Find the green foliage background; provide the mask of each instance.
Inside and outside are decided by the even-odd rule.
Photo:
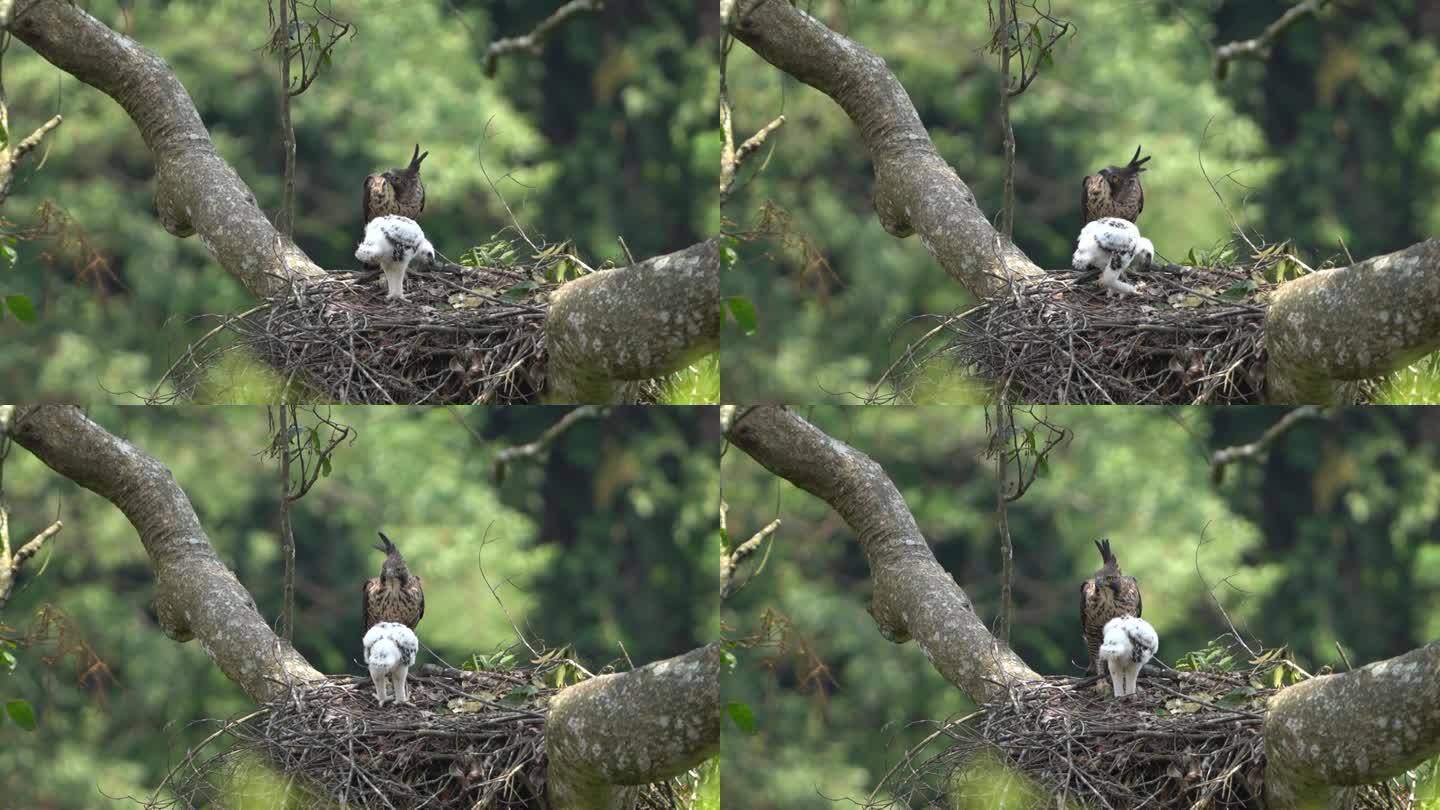
[[[694,0],[611,0],[602,14],[580,14],[558,30],[538,57],[519,53],[502,61],[495,80],[481,76],[481,55],[493,39],[527,32],[557,4],[513,0],[334,0],[333,13],[357,25],[358,33],[335,49],[332,66],[293,105],[298,157],[296,239],[324,267],[350,267],[360,231],[362,179],[370,172],[406,163],[416,142],[431,153],[423,166],[428,199],[423,224],[438,249],[454,257],[512,225],[505,201],[531,236],[572,241],[591,264],[624,259],[617,235],[637,258],[677,250],[715,233],[718,211],[715,186],[719,144],[714,134],[717,18]],[[113,100],[67,76],[15,41],[4,60],[13,129],[27,131],[59,110],[66,120],[46,141],[44,164],[28,163],[2,213],[21,228],[39,223],[38,205],[50,200],[74,217],[63,237],[21,243],[15,270],[0,275],[0,292],[28,295],[36,305],[38,321],[22,325],[9,315],[0,321],[0,386],[16,399],[135,400],[127,392],[148,392],[188,343],[212,327],[197,315],[240,312],[252,301],[210,258],[197,238],[177,240],[162,229],[153,211],[153,163],[132,122]],[[278,131],[278,66],[264,50],[270,24],[265,3],[248,1],[87,0],[81,7],[165,58],[190,92],[222,156],[234,166],[272,217],[281,204],[283,160]]]
[[[1234,221],[1271,242],[1294,239],[1300,257],[1313,266],[1344,254],[1341,241],[1357,259],[1404,248],[1440,230],[1440,3],[1435,0],[1335,0],[1321,20],[1306,17],[1283,33],[1268,63],[1236,62],[1223,84],[1213,78],[1211,45],[1254,36],[1291,4],[1285,1],[1176,0],[1162,3],[1057,1],[1042,5],[1077,28],[1054,52],[1054,64],[1011,106],[1017,148],[1015,241],[1041,267],[1067,267],[1079,225],[1080,179],[1101,166],[1128,161],[1138,143],[1153,157],[1144,176],[1147,204],[1140,224],[1162,255],[1181,261],[1193,247],[1199,254],[1230,238]],[[836,394],[867,392],[907,345],[936,324],[914,317],[963,311],[973,299],[935,263],[917,237],[898,241],[883,231],[871,208],[872,168],[854,126],[833,100],[783,74],[737,42],[729,58],[729,84],[741,138],[783,111],[788,121],[746,167],[724,215],[740,231],[753,227],[767,201],[792,214],[791,239],[809,239],[825,263],[775,239],[745,244],[736,268],[724,276],[725,293],[748,297],[759,309],[759,332],[749,338],[732,322],[724,335],[725,401],[815,402]],[[992,29],[983,4],[969,0],[813,1],[801,4],[822,21],[882,56],[905,87],[941,154],[973,190],[982,209],[998,222],[1003,170],[996,57],[984,50]],[[1406,391],[1401,399],[1435,401],[1433,384]]]
[[[337,451],[332,471],[292,511],[297,546],[296,647],[322,672],[359,672],[360,582],[377,573],[383,555],[372,549],[379,528],[392,537],[426,581],[427,615],[419,628],[422,642],[451,663],[518,642],[506,610],[532,641],[573,645],[590,670],[630,657],[637,665],[684,652],[718,636],[712,549],[718,481],[718,422],[713,408],[628,408],[578,424],[558,439],[543,462],[514,464],[502,486],[492,483],[490,463],[496,450],[532,440],[566,409],[541,407],[433,410],[377,407],[334,409],[334,418],[358,429],[358,439]],[[38,558],[2,617],[6,638],[25,634],[40,607],[53,604],[73,620],[76,635],[95,649],[109,673],[77,671],[73,658],[45,663],[62,649],[54,640],[19,649],[17,671],[0,675],[0,700],[27,699],[35,706],[38,730],[27,733],[8,721],[0,729],[0,806],[41,810],[113,806],[105,795],[147,797],[172,766],[215,727],[197,721],[236,715],[252,705],[195,643],[179,644],[166,638],[147,610],[154,586],[149,561],[124,515],[106,501],[71,484],[16,446],[3,473],[15,534],[28,538],[60,513],[66,524],[42,572]],[[265,408],[167,409],[101,406],[90,416],[166,463],[187,493],[217,549],[273,623],[280,615],[283,566],[277,538],[277,466],[261,454],[269,439]],[[503,611],[480,576],[482,570],[505,604]],[[459,415],[480,439],[456,423]]]
[[[1214,449],[1253,440],[1284,411],[1267,408],[1184,409],[1105,407],[1037,410],[1075,435],[1049,457],[1048,472],[1008,511],[1015,556],[1013,648],[1039,672],[1081,674],[1085,653],[1077,624],[1079,583],[1100,565],[1092,539],[1109,536],[1125,571],[1138,577],[1145,596],[1145,616],[1161,634],[1160,658],[1169,663],[1229,631],[1210,592],[1248,639],[1270,647],[1287,644],[1308,672],[1343,668],[1336,642],[1356,665],[1399,654],[1440,637],[1440,411],[1428,408],[1349,410],[1330,421],[1303,423],[1284,436],[1261,463],[1232,466],[1219,487],[1212,483],[1208,459]],[[739,639],[760,632],[767,611],[784,618],[791,630],[783,645],[737,650],[737,668],[722,684],[722,701],[749,704],[755,719],[753,736],[726,719],[722,750],[727,772],[744,776],[725,781],[726,803],[755,810],[829,808],[834,800],[863,799],[906,750],[934,728],[912,724],[968,714],[972,704],[938,675],[915,644],[893,645],[882,638],[865,608],[871,586],[865,560],[848,527],[820,501],[775,478],[733,447],[721,461],[731,536],[742,540],[777,516],[783,520],[765,569],[721,609],[726,636]],[[993,463],[982,456],[989,441],[981,408],[815,408],[807,413],[818,426],[876,459],[899,487],[934,553],[993,627],[998,615],[999,567]]]

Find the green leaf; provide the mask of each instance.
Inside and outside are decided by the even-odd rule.
[[[538,285],[532,281],[525,281],[516,284],[505,291],[501,296],[502,300],[513,301],[517,301],[524,300]]]
[[[6,296],[4,302],[19,321],[30,322],[35,320],[35,313],[33,305],[28,296],[17,294]]]
[[[728,671],[732,671],[736,665],[737,661],[736,657],[733,652],[727,649],[722,649],[720,654],[722,666]]]
[[[738,254],[734,248],[727,245],[722,245],[720,249],[721,269],[728,270],[737,262]]]
[[[748,704],[737,702],[729,702],[726,707],[727,714],[738,728],[747,735],[755,734],[756,729],[752,710]]]
[[[0,267],[8,269],[13,267],[17,258],[17,254],[13,246],[14,238],[6,238],[3,243],[0,243]]]
[[[501,699],[501,703],[508,706],[519,706],[524,704],[529,698],[534,696],[539,691],[536,687],[529,685],[522,685],[515,688]]]
[[[7,650],[0,649],[0,667],[3,667],[5,670],[13,672],[17,662],[15,656]]]
[[[742,296],[732,296],[725,299],[725,304],[731,315],[735,320],[737,324],[746,335],[753,335],[758,329],[758,320],[756,310],[753,304],[749,299]]]
[[[36,727],[32,705],[26,700],[12,700],[5,703],[6,712],[15,723],[27,731],[33,731]]]
[[[1231,300],[1239,300],[1246,297],[1255,290],[1258,285],[1251,279],[1246,279],[1221,292],[1221,297]]]

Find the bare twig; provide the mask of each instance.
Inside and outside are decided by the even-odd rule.
[[[1051,51],[1071,29],[1071,24],[1053,17],[1049,10],[1040,10],[1038,0],[1023,5],[1037,15],[1034,22],[1019,20],[1020,0],[999,0],[989,7],[992,26],[991,51],[997,54],[999,63],[999,112],[1003,141],[1003,158],[1004,166],[1001,223],[1001,230],[1008,240],[1013,237],[1014,207],[1014,179],[1016,147],[1010,113],[1010,99],[1022,94],[1038,76],[1042,67],[1051,59]],[[1019,58],[1019,75],[1012,74],[1012,60]],[[1048,31],[1041,27],[1041,22],[1048,23]]]
[[[14,405],[0,405],[0,610],[4,609],[12,595],[21,569],[41,550],[45,543],[54,537],[63,527],[62,521],[57,518],[48,526],[12,553],[12,546],[8,508],[4,496],[4,464],[11,446],[10,431],[14,421],[16,409]]]
[[[1217,486],[1223,482],[1226,466],[1239,461],[1252,461],[1262,458],[1272,444],[1297,424],[1308,419],[1324,417],[1324,412],[1317,406],[1301,406],[1290,411],[1263,432],[1259,438],[1249,443],[1217,449],[1210,457],[1211,474],[1212,480]]]
[[[999,110],[1003,139],[1003,153],[1004,169],[1001,223],[1001,232],[1008,238],[1013,238],[1014,202],[1014,180],[1015,142],[1009,107],[1011,95],[1011,59],[1014,51],[1010,43],[1010,33],[1013,22],[1014,3],[1010,0],[999,0],[999,22],[994,37],[999,44],[1000,78]]]
[[[333,454],[340,444],[355,435],[353,429],[320,414],[318,410],[311,410],[319,424],[308,428],[299,425],[297,406],[283,403],[279,406],[278,421],[273,411],[270,416],[272,427],[278,423],[268,452],[280,459],[280,533],[285,567],[283,588],[282,635],[287,642],[292,639],[294,623],[295,544],[290,516],[290,505],[305,496],[320,476],[328,474]],[[319,430],[322,426],[329,429],[329,441],[322,449]],[[298,474],[292,475],[292,465],[298,465]]]
[[[1007,498],[1009,464],[1006,453],[995,453],[997,514],[1001,548],[1002,566],[1001,599],[999,624],[997,635],[1005,643],[1009,644],[1012,612],[1013,550],[1008,523]],[[1002,394],[996,410],[994,442],[1008,444],[1013,430],[1013,411]]]
[[[1250,39],[1231,42],[1216,48],[1214,62],[1214,69],[1217,80],[1223,81],[1227,75],[1230,62],[1239,59],[1252,59],[1260,61],[1268,59],[1274,40],[1287,28],[1305,14],[1316,14],[1329,3],[1329,0],[1303,0],[1288,9],[1278,18],[1267,26],[1258,37]]]
[[[576,407],[568,412],[533,441],[520,445],[508,447],[497,452],[492,462],[492,475],[497,484],[503,482],[507,474],[509,465],[523,459],[533,459],[541,456],[558,437],[582,420],[603,417],[609,414],[609,408],[588,405]]]
[[[500,57],[517,50],[525,50],[537,55],[542,44],[558,27],[571,17],[581,12],[588,11],[598,12],[604,8],[602,0],[571,0],[559,8],[540,23],[530,33],[520,36],[503,38],[494,41],[487,47],[483,55],[482,71],[487,78],[494,77]]]
[[[785,124],[785,116],[780,114],[736,148],[733,124],[734,109],[729,97],[727,73],[728,56],[735,39],[727,32],[723,35],[720,60],[719,117],[722,140],[719,187],[721,207],[725,205],[733,189],[737,173],[748,156],[762,146],[773,132]]]
[[[304,5],[320,22],[302,22],[300,18],[300,0],[279,0],[278,25],[275,0],[271,0],[270,13],[272,28],[270,49],[278,55],[280,72],[280,121],[284,162],[282,206],[276,220],[276,228],[287,237],[293,237],[295,199],[296,145],[291,113],[291,98],[303,94],[330,62],[331,51],[347,35],[353,36],[356,29],[349,23],[340,20],[320,8],[319,0],[311,0]],[[300,61],[300,75],[295,77],[292,68],[293,60],[298,57]],[[325,42],[321,36],[321,25],[325,26]]]
[[[777,517],[745,541],[736,546],[727,554],[723,554],[721,558],[720,585],[720,601],[725,602],[745,587],[763,567],[765,558],[752,574],[737,584],[734,579],[739,566],[759,549],[766,539],[771,537],[781,525],[782,520]],[[722,515],[726,514],[722,502]],[[765,557],[769,555],[768,547]]]
[[[9,141],[10,126],[8,104],[3,81],[3,59],[10,43],[10,35],[7,29],[13,9],[13,1],[0,3],[0,130],[7,134],[7,142],[0,146],[0,206],[7,199],[14,183],[16,167],[25,156],[39,145],[45,136],[62,123],[63,117],[57,114],[42,124],[29,135],[18,141]]]

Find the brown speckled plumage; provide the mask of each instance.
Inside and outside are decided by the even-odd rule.
[[[1126,166],[1110,166],[1084,178],[1082,185],[1082,203],[1083,225],[1105,217],[1115,217],[1136,222],[1144,207],[1144,194],[1139,175],[1146,170],[1143,164],[1150,160],[1150,155],[1141,159],[1138,145],[1135,155]]]
[[[1080,610],[1080,619],[1089,654],[1089,672],[1104,675],[1099,657],[1099,649],[1103,641],[1105,624],[1112,619],[1127,615],[1141,617],[1142,600],[1137,580],[1132,576],[1123,575],[1107,538],[1095,541],[1104,563],[1094,576],[1083,583]]]
[[[380,216],[397,215],[417,220],[425,205],[425,191],[420,175],[420,164],[428,155],[428,151],[421,155],[417,144],[409,166],[405,168],[394,168],[382,173],[368,175],[365,181],[363,203],[365,224]]]
[[[364,583],[362,609],[364,625],[367,630],[379,622],[397,622],[415,628],[423,616],[425,604],[422,580],[419,576],[412,575],[399,551],[384,533],[378,533],[383,544],[375,547],[387,553],[380,576],[369,579]]]

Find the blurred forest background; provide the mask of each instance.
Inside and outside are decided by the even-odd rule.
[[[1333,257],[1348,265],[1341,240],[1356,260],[1400,249],[1440,232],[1440,0],[1333,0],[1318,19],[1306,14],[1279,37],[1268,63],[1234,62],[1224,83],[1214,79],[1213,46],[1256,36],[1292,4],[1286,0],[1054,0],[1040,5],[1074,26],[1039,77],[1010,107],[1017,144],[1015,242],[1043,268],[1067,267],[1080,226],[1080,178],[1108,164],[1124,164],[1139,144],[1153,157],[1144,176],[1146,203],[1141,226],[1164,257],[1211,256],[1234,235],[1231,214],[1254,240],[1294,240],[1297,255],[1313,267]],[[744,168],[724,213],[728,228],[744,231],[758,226],[768,203],[788,213],[767,218],[786,235],[741,245],[740,260],[722,281],[726,294],[746,296],[758,308],[758,333],[747,337],[731,322],[724,336],[725,402],[816,402],[838,393],[866,393],[907,344],[937,324],[912,318],[963,311],[973,299],[932,260],[918,238],[898,240],[884,232],[871,208],[873,174],[856,129],[833,100],[781,73],[738,42],[730,53],[728,79],[740,138],[784,112],[788,121]],[[813,0],[802,5],[831,27],[881,55],[905,87],[941,154],[973,190],[983,210],[998,222],[1003,171],[997,57],[985,50],[991,31],[983,0]],[[1438,385],[1399,398],[1440,397]]]
[[[332,63],[291,107],[298,144],[296,242],[326,268],[350,267],[361,232],[361,183],[368,173],[406,164],[415,142],[430,153],[422,168],[428,197],[423,225],[439,250],[454,258],[512,225],[506,202],[528,234],[556,242],[571,238],[587,263],[626,262],[619,236],[637,259],[684,248],[714,233],[718,223],[715,114],[718,19],[713,6],[694,0],[606,0],[604,12],[576,15],[557,30],[537,57],[523,52],[503,57],[494,80],[482,76],[482,54],[493,39],[527,33],[561,3],[509,0],[321,0],[337,18],[354,23],[358,32],[334,49]],[[241,287],[215,265],[197,238],[177,240],[162,229],[152,206],[154,165],[133,123],[114,101],[55,68],[16,41],[5,55],[4,73],[12,129],[26,132],[59,111],[66,121],[45,140],[43,161],[26,161],[2,213],[9,231],[41,227],[51,236],[19,244],[14,269],[0,277],[0,293],[28,295],[38,313],[34,323],[0,320],[0,386],[18,400],[136,401],[128,392],[148,392],[189,343],[215,325],[196,316],[242,311],[253,303]],[[271,24],[264,1],[84,0],[83,9],[165,58],[191,94],[221,154],[250,186],[272,219],[281,206],[283,177],[277,60],[265,50]],[[222,401],[244,396],[237,383]]]
[[[1440,408],[1348,409],[1325,421],[1303,421],[1279,439],[1263,462],[1232,465],[1219,486],[1212,481],[1208,455],[1216,449],[1255,440],[1285,412],[1274,408],[1185,409],[1052,407],[1034,412],[1073,432],[1073,439],[1050,454],[1047,472],[1007,511],[1015,554],[1013,648],[1043,674],[1081,674],[1086,655],[1078,624],[1079,584],[1101,565],[1093,540],[1109,536],[1123,569],[1142,584],[1145,614],[1161,635],[1159,658],[1170,664],[1229,631],[1211,593],[1250,642],[1289,647],[1296,662],[1312,673],[1345,669],[1337,643],[1355,666],[1400,654],[1440,637]],[[974,706],[940,677],[915,644],[895,645],[883,639],[865,608],[871,584],[863,555],[849,529],[832,510],[731,448],[721,460],[730,535],[741,541],[776,517],[783,519],[765,568],[721,608],[727,638],[769,635],[776,644],[736,649],[737,667],[722,683],[722,701],[750,705],[756,731],[748,736],[726,718],[722,738],[726,773],[725,802],[753,810],[831,808],[864,798],[908,748],[934,730],[920,723],[962,716]],[[873,457],[898,486],[932,549],[992,628],[999,613],[1000,557],[996,525],[994,463],[983,455],[989,441],[983,408],[815,408],[807,414],[819,427]],[[1035,423],[1017,411],[1018,430]],[[1432,777],[1424,790],[1439,804]]]
[[[428,410],[373,406],[322,411],[359,432],[336,452],[332,473],[291,509],[297,548],[296,647],[321,671],[360,673],[360,583],[377,574],[384,555],[374,549],[377,528],[392,537],[426,585],[427,615],[419,628],[422,642],[451,664],[518,643],[514,628],[481,577],[481,569],[531,643],[574,644],[580,662],[593,671],[613,662],[623,668],[682,653],[718,636],[714,557],[718,422],[713,408],[627,408],[577,423],[555,441],[545,459],[511,464],[502,486],[494,484],[490,465],[496,451],[533,440],[567,409],[538,407]],[[1,620],[4,638],[45,635],[15,651],[19,665],[8,675],[0,665],[0,700],[30,700],[38,728],[30,733],[5,720],[0,732],[0,806],[38,810],[116,806],[107,796],[146,798],[188,749],[216,728],[206,718],[228,718],[254,706],[211,662],[198,643],[179,644],[166,638],[147,609],[154,588],[150,564],[129,522],[107,502],[58,476],[15,446],[3,473],[15,536],[29,537],[60,514],[66,524],[48,561],[34,560]],[[265,408],[170,409],[100,406],[90,416],[167,464],[190,498],[211,540],[273,624],[281,613],[283,565],[278,538],[278,463],[262,454],[271,438]]]

